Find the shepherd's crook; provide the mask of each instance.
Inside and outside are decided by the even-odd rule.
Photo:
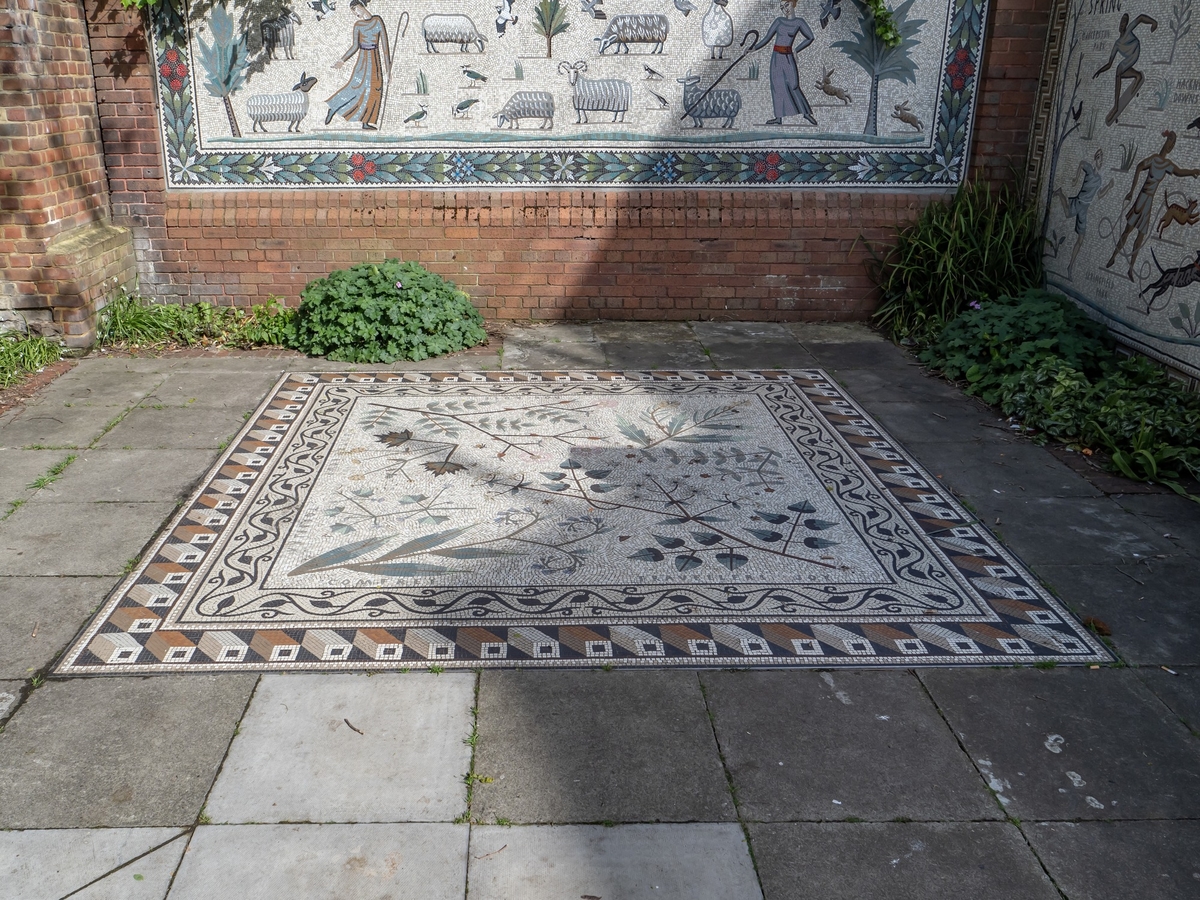
[[[394,35],[390,51],[386,85],[380,111],[380,122],[382,123],[390,90],[392,78],[391,73],[396,57],[396,52],[400,38],[406,34],[409,21],[409,15],[408,11],[403,11],[398,20],[396,31]]]
[[[679,118],[682,120],[687,118],[691,113],[704,99],[753,49],[759,38],[759,33],[754,29],[749,29],[738,46],[744,47],[748,38],[753,34],[754,40],[750,48],[735,60],[690,106],[685,106],[685,113]]]

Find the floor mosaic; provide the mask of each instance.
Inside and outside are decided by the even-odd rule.
[[[292,669],[381,669],[414,666],[913,666],[1108,661],[1109,655],[988,532],[819,369],[785,372],[296,373],[283,377],[202,483],[59,664],[59,674]]]

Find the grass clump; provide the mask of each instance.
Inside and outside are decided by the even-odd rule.
[[[26,336],[14,333],[0,334],[0,389],[15,385],[28,374],[36,372],[61,359],[62,349],[60,345],[39,336]]]
[[[308,354],[351,363],[389,363],[399,360],[420,360],[484,343],[486,337],[482,319],[466,294],[447,281],[415,263],[388,259],[381,263],[364,263],[309,283],[303,292],[300,310],[289,335],[289,345]]]
[[[175,346],[222,346],[243,349],[260,346],[284,345],[295,312],[284,307],[277,298],[271,298],[267,303],[253,306],[248,310],[235,307],[218,307],[206,302],[187,304],[155,303],[123,289],[101,312],[97,338],[101,345],[134,348],[163,348]]]
[[[882,291],[883,300],[873,316],[879,327],[893,339],[924,344],[937,337],[941,329],[969,306],[1009,292],[1018,293],[1041,283],[1041,247],[1036,210],[1021,203],[1018,197],[1005,188],[992,192],[986,183],[964,184],[949,202],[929,204],[914,223],[898,231],[896,244],[880,255],[872,254],[871,274]]]

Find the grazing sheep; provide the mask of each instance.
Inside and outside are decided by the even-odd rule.
[[[696,128],[702,128],[704,118],[721,118],[725,120],[722,127],[727,129],[734,127],[735,120],[740,111],[742,100],[739,92],[733,89],[711,90],[705,96],[703,90],[699,87],[700,77],[689,72],[686,76],[677,80],[683,87],[683,105],[686,114],[691,117]]]
[[[260,30],[264,52],[269,59],[274,59],[276,47],[283,47],[286,59],[294,59],[293,52],[295,40],[294,26],[302,23],[300,17],[288,7],[284,7],[279,15],[261,22]]]
[[[438,53],[437,44],[442,43],[458,44],[461,52],[468,52],[468,48],[472,45],[476,46],[479,52],[484,52],[485,40],[469,17],[461,14],[430,14],[423,19],[422,29],[427,51],[431,53]]]
[[[629,43],[649,43],[654,45],[650,53],[661,54],[669,32],[670,25],[667,16],[658,14],[632,14],[615,16],[610,19],[604,32],[594,40],[599,41],[599,52],[602,56],[610,47],[616,45],[616,53],[629,53]]]
[[[581,75],[587,68],[586,62],[580,60],[572,64],[561,62],[557,70],[561,74],[567,74],[573,89],[573,105],[577,113],[577,124],[588,124],[587,113],[598,111],[613,112],[613,122],[623,121],[631,102],[632,89],[629,82],[618,79],[588,79]]]
[[[548,130],[552,128],[555,109],[552,93],[541,91],[519,91],[511,96],[497,115],[497,127],[520,128],[519,122],[522,118],[541,119],[540,130]]]
[[[260,130],[266,133],[265,122],[288,122],[287,132],[299,132],[301,123],[308,113],[309,105],[309,92],[317,81],[316,77],[309,77],[306,73],[302,73],[300,80],[289,93],[257,95],[250,96],[247,101],[247,113],[252,121],[252,132]]]

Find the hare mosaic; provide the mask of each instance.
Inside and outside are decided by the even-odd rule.
[[[393,185],[544,185],[586,183],[645,185],[792,185],[798,183],[954,185],[962,178],[972,121],[985,11],[983,0],[903,0],[892,9],[902,40],[895,48],[879,42],[866,0],[659,0],[649,7],[644,0],[444,0],[423,8],[404,0],[309,0],[288,5],[277,0],[166,0],[155,15],[154,46],[170,185],[179,187]]]
[[[60,673],[261,669],[390,668],[415,665],[913,665],[1100,661],[1109,655],[989,534],[818,369],[793,372],[312,374],[287,375],[61,663]]]

